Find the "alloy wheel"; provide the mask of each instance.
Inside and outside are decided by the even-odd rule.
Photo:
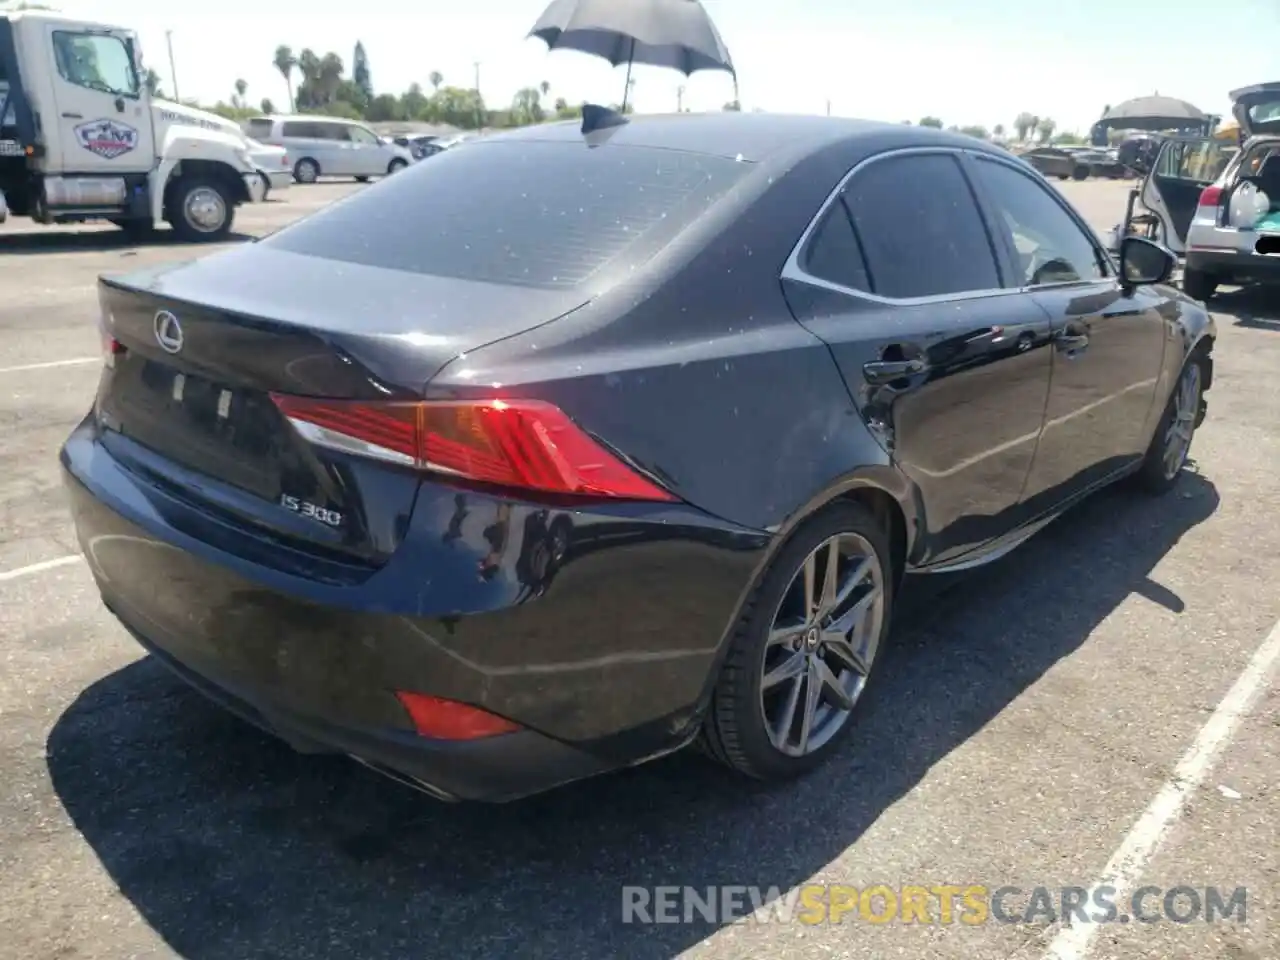
[[[787,588],[772,621],[762,663],[761,708],[771,744],[783,754],[796,757],[812,754],[830,741],[846,723],[855,704],[862,693],[876,655],[885,609],[883,573],[876,551],[863,536],[845,532],[826,539],[807,556]]]
[[[1201,384],[1201,371],[1198,363],[1192,362],[1187,364],[1179,381],[1174,398],[1172,413],[1164,438],[1163,464],[1165,479],[1171,479],[1182,469],[1187,459],[1191,443],[1200,400]]]

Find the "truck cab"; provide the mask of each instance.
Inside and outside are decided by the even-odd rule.
[[[167,222],[182,239],[198,241],[222,240],[230,231],[236,205],[263,200],[266,184],[250,157],[244,138],[228,131],[168,122],[161,107],[153,102],[144,85],[140,49],[133,31],[40,11],[21,11],[0,15],[0,191],[9,214],[48,224],[105,219],[132,231],[144,232]]]

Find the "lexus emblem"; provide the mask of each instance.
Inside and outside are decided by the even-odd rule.
[[[184,338],[182,329],[176,316],[168,311],[160,311],[155,314],[153,324],[154,334],[157,342],[162,349],[171,354],[176,354],[182,349]]]

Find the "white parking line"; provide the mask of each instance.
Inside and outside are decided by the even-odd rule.
[[[82,365],[102,362],[101,357],[87,357],[56,361],[29,364],[0,368],[0,374],[12,373],[77,365]]]
[[[1211,770],[1220,752],[1233,736],[1239,723],[1266,688],[1270,671],[1280,662],[1280,622],[1277,622],[1204,726],[1169,778],[1110,859],[1095,887],[1109,886],[1115,889],[1115,904],[1130,892],[1141,877],[1149,861],[1181,813],[1183,807]],[[1096,923],[1081,923],[1062,928],[1049,945],[1044,960],[1084,960],[1100,925]],[[1093,902],[1091,889],[1087,902]]]
[[[48,570],[80,562],[84,559],[81,555],[77,554],[32,564],[9,571],[0,572],[0,583],[18,579],[22,577],[39,573]]]

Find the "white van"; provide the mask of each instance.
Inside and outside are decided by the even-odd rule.
[[[284,147],[293,161],[294,179],[300,183],[313,183],[321,176],[351,177],[363,182],[374,176],[389,175],[403,169],[414,161],[411,151],[379,136],[362,123],[337,117],[292,115],[259,117],[247,121],[243,129],[253,139],[263,143]]]

